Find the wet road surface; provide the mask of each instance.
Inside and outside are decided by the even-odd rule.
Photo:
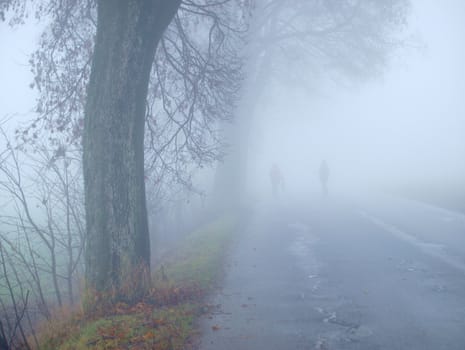
[[[465,216],[410,201],[386,197],[360,200],[340,200],[332,199],[318,203],[279,203],[259,209],[231,252],[222,288],[211,300],[211,304],[216,306],[212,314],[202,320],[203,335],[200,350],[295,349],[356,349],[465,350]]]

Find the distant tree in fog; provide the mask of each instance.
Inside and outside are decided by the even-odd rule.
[[[244,191],[248,148],[250,136],[251,123],[258,103],[264,91],[276,84],[290,84],[316,88],[319,82],[330,79],[365,79],[381,73],[386,66],[389,56],[402,45],[402,39],[399,33],[406,24],[410,6],[410,0],[366,0],[362,1],[342,0],[255,0],[253,3],[247,42],[248,46],[246,71],[247,75],[242,87],[239,108],[235,111],[235,124],[225,124],[224,134],[229,145],[229,153],[224,163],[218,165],[216,177],[216,195],[226,206],[237,206]]]

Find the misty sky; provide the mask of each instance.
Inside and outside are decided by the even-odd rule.
[[[413,6],[410,31],[422,40],[426,47],[424,51],[411,50],[399,53],[382,79],[374,80],[355,89],[340,89],[315,96],[311,93],[283,90],[279,98],[264,101],[255,129],[256,142],[252,146],[251,169],[257,177],[267,176],[271,162],[279,162],[290,182],[316,177],[319,162],[324,158],[328,160],[332,173],[332,179],[337,182],[382,182],[387,178],[407,182],[411,181],[426,182],[439,179],[446,182],[457,181],[465,172],[465,133],[465,97],[465,42],[462,37],[465,32],[465,0],[415,0]],[[17,114],[14,120],[26,120],[28,111],[34,107],[34,92],[27,87],[32,80],[27,61],[40,32],[34,24],[29,24],[13,31],[2,23],[0,27],[0,40],[2,47],[0,58],[0,120],[7,115]]]
[[[420,38],[426,48],[422,50],[406,50],[397,54],[385,76],[355,88],[326,92],[318,97],[302,94],[289,94],[278,102],[274,99],[264,103],[270,107],[262,110],[261,121],[268,120],[272,124],[269,129],[257,124],[259,140],[256,145],[258,155],[265,161],[253,160],[259,163],[257,173],[264,172],[271,162],[283,163],[283,171],[288,173],[289,181],[316,181],[319,163],[323,157],[327,159],[332,170],[332,178],[334,182],[358,184],[375,183],[396,185],[458,183],[463,184],[465,173],[465,98],[465,43],[462,36],[465,31],[465,2],[460,0],[418,0],[414,3],[410,31],[415,38]]]

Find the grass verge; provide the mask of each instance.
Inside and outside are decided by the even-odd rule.
[[[153,285],[148,296],[137,304],[131,305],[120,303],[112,306],[103,316],[85,318],[81,312],[66,313],[43,325],[39,330],[41,349],[79,350],[84,349],[146,349],[165,350],[188,349],[193,347],[193,341],[197,333],[195,320],[208,310],[204,304],[204,296],[212,290],[222,274],[226,250],[230,244],[236,227],[236,220],[231,217],[224,217],[190,234],[164,261],[163,265],[154,272]]]

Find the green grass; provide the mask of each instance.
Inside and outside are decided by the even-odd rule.
[[[79,350],[84,349],[169,349],[174,350],[189,349],[197,332],[194,321],[206,310],[203,304],[205,295],[211,291],[221,276],[226,252],[233,238],[236,227],[234,217],[224,217],[190,234],[163,262],[163,267],[156,270],[153,277],[154,286],[148,298],[132,305],[120,303],[114,306],[102,317],[87,320],[81,313],[68,314],[64,317],[58,317],[44,325],[40,331],[41,349]]]
[[[234,219],[231,217],[225,217],[197,231],[195,231],[185,239],[163,264],[164,273],[169,282],[176,284],[185,284],[194,283],[203,289],[210,289],[221,273],[225,251],[229,244],[232,237],[231,234],[234,229]],[[156,284],[163,281],[161,267],[155,273],[154,279]]]

